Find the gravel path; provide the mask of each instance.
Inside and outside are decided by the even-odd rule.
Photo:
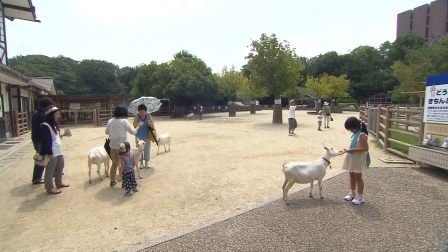
[[[147,244],[143,251],[442,251],[448,241],[448,173],[444,169],[429,168],[381,168],[373,167],[365,176],[366,189],[365,194],[366,204],[356,206],[342,200],[348,191],[348,178],[345,173],[323,182],[324,199],[309,199],[307,188],[291,195],[289,207],[280,199],[240,215],[204,228],[158,244]]]

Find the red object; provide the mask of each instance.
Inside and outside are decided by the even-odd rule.
[[[171,116],[169,117],[174,118],[174,114],[173,113],[169,115]]]

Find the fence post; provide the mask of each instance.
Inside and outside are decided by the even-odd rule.
[[[375,134],[376,132],[376,139],[374,140],[378,141],[379,139],[379,133],[381,130],[380,124],[381,122],[381,118],[380,116],[382,112],[381,111],[382,106],[380,103],[378,106],[377,121],[376,130]]]
[[[424,109],[421,109],[420,116],[420,121],[418,137],[418,145],[421,146],[422,146],[422,143],[424,135],[424,127],[425,127],[423,119],[424,113]]]
[[[405,119],[407,123],[409,120],[409,114],[407,111],[405,114]],[[405,124],[405,130],[408,131],[408,124]],[[410,109],[408,104],[406,107],[407,110]]]
[[[392,116],[392,112],[390,111],[390,107],[386,107],[386,118],[385,127],[385,131],[384,136],[385,134],[384,141],[384,145],[383,147],[385,151],[389,147],[390,141],[389,143],[390,133],[389,129],[391,128],[391,124],[392,124],[390,120]]]
[[[14,121],[14,130],[16,138],[18,135],[19,137],[19,128],[18,113],[17,111],[13,111]]]

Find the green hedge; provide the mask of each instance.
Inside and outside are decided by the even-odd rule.
[[[357,100],[354,98],[349,97],[347,98],[338,98],[336,99],[336,103],[357,103]]]

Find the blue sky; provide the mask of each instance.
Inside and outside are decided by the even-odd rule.
[[[186,50],[204,60],[216,73],[223,67],[233,65],[238,68],[247,62],[244,58],[248,53],[251,39],[258,39],[262,33],[270,34],[275,33],[278,39],[289,41],[299,55],[309,57],[333,51],[343,54],[361,45],[367,45],[378,47],[385,41],[394,41],[396,37],[396,24],[397,14],[431,2],[423,0],[381,0],[371,1],[349,0],[322,0],[318,1],[290,0],[267,1],[262,0],[135,0],[32,0],[39,23],[20,20],[6,22],[8,58],[18,55],[41,54],[51,57],[61,55],[77,60],[90,59],[104,60],[121,66],[133,66],[154,61],[160,63],[172,60],[175,53],[181,50]]]

